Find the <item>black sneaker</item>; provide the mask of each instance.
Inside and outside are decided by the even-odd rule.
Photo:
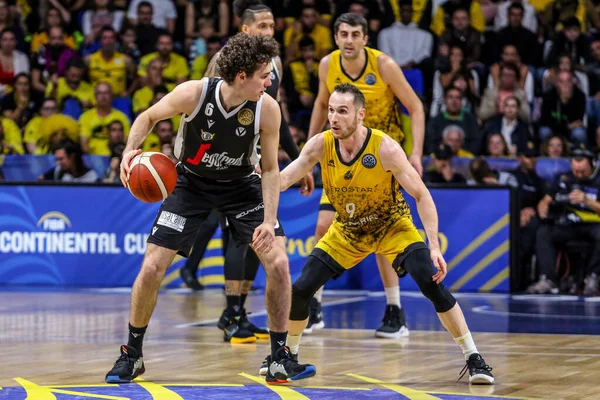
[[[492,368],[488,365],[485,362],[481,355],[476,353],[470,355],[464,367],[459,374],[459,380],[465,375],[468,369],[469,375],[469,384],[475,384],[490,385],[494,384],[494,378],[491,372]]]
[[[409,331],[406,325],[404,310],[395,305],[387,305],[384,316],[382,320],[382,325],[376,330],[375,335],[376,337],[385,338],[397,338],[409,336]]]
[[[181,278],[188,288],[190,288],[194,291],[199,291],[204,289],[203,285],[201,285],[197,279],[196,275],[189,270],[184,267],[180,269],[180,276]]]
[[[321,303],[314,297],[311,299],[309,317],[307,326],[304,330],[303,333],[307,334],[311,334],[314,330],[324,329],[325,325],[323,318]]]
[[[252,332],[257,339],[269,339],[270,337],[269,331],[258,327],[249,321],[247,315],[245,308],[240,308],[240,327],[248,331]]]
[[[224,336],[223,338],[225,342],[229,342],[233,344],[252,343],[257,342],[254,333],[242,327],[239,315],[232,315],[228,313],[227,309],[225,309],[222,314],[217,324],[218,328],[224,331]]]
[[[259,375],[263,376],[267,375],[268,368],[270,356],[267,356],[263,361],[259,370]],[[298,354],[289,353],[293,361],[298,362]]]
[[[145,371],[143,360],[143,358],[138,356],[138,351],[133,347],[122,345],[120,349],[121,355],[114,364],[112,369],[107,374],[105,378],[105,383],[128,383],[134,380],[137,376],[142,375]]]
[[[266,377],[266,382],[271,385],[285,383],[289,381],[294,381],[309,378],[316,374],[316,369],[313,365],[307,364],[299,364],[292,356],[288,346],[283,346],[275,353],[275,357],[272,359],[270,355],[266,359],[268,366]]]

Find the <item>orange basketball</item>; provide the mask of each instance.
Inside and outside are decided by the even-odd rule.
[[[177,172],[174,163],[164,154],[157,152],[145,152],[136,156],[132,161],[130,165],[129,188],[134,197],[142,201],[150,203],[161,201],[165,199],[174,190],[177,180]]]

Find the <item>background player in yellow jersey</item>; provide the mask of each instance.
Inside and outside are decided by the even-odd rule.
[[[446,273],[446,263],[439,248],[437,211],[431,195],[416,171],[410,164],[400,145],[383,132],[362,125],[365,114],[365,98],[359,89],[350,84],[342,84],[335,87],[329,100],[328,113],[331,130],[317,134],[304,145],[299,158],[281,172],[281,191],[285,190],[300,179],[319,162],[323,165],[323,185],[336,211],[334,222],[309,256],[300,276],[293,285],[289,329],[287,340],[293,358],[297,360],[300,337],[308,321],[310,303],[314,293],[330,279],[340,275],[354,266],[371,253],[378,252],[392,264],[400,276],[409,273],[425,296],[432,302],[442,324],[450,333],[463,352],[471,383],[492,384],[494,380],[491,370],[478,352],[459,305],[442,283]],[[424,243],[413,223],[409,208],[400,191],[401,186],[414,198],[429,241],[429,249]]]
[[[424,115],[422,103],[406,80],[400,68],[391,57],[377,50],[366,47],[368,26],[365,18],[353,13],[341,14],[334,24],[335,41],[339,48],[321,60],[319,67],[319,90],[314,106],[309,129],[309,138],[321,131],[327,119],[328,99],[335,86],[341,83],[351,83],[359,88],[365,96],[368,112],[365,117],[365,125],[375,129],[383,130],[400,144],[404,141],[400,118],[395,102],[396,96],[407,109],[411,117],[412,139],[412,151],[409,161],[421,176],[422,166],[421,162],[424,133]],[[393,272],[386,258],[377,253],[376,258],[386,293],[387,304],[382,325],[376,331],[376,337],[395,338],[408,335],[404,313],[401,307],[399,286],[397,277]],[[323,193],[315,234],[317,241],[324,235],[334,218],[334,209]],[[324,327],[320,307],[322,288],[316,295],[311,307],[311,316],[306,333]],[[321,165],[322,170],[326,169],[327,165]]]

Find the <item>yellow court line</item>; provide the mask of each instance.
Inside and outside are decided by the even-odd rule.
[[[417,390],[405,387],[400,385],[387,383],[379,380],[355,374],[350,373],[345,375],[371,383],[379,385],[397,393],[401,394],[406,397],[410,400],[432,400],[436,399],[439,400],[439,398],[428,394],[422,391]]]
[[[142,387],[151,395],[153,399],[158,400],[183,400],[183,398],[178,394],[166,388],[161,385],[145,380],[141,378],[137,378],[133,381]]]
[[[50,389],[40,386],[39,386],[32,382],[21,378],[14,378],[15,381],[22,386],[25,391],[27,395],[26,400],[56,400],[56,397],[52,393]]]
[[[509,224],[509,214],[507,213],[492,225],[483,232],[466,247],[458,254],[448,263],[447,271],[450,271],[464,259],[468,256],[482,244],[504,227]]]
[[[283,400],[309,400],[309,398],[300,393],[299,393],[288,387],[277,385],[271,385],[267,384],[264,378],[258,378],[254,376],[244,373],[238,374],[255,382],[265,386],[271,390],[279,396]]]
[[[70,395],[81,397],[87,397],[100,399],[115,400],[130,400],[130,399],[126,397],[122,397],[106,395],[86,393],[82,392],[72,391],[57,389],[52,389],[52,392],[55,393]]]
[[[207,247],[208,250],[221,249],[223,245],[222,244],[222,239],[211,239]]]
[[[468,271],[457,281],[450,287],[449,291],[457,291],[461,289],[467,282],[497,259],[506,253],[509,249],[509,240],[507,239],[501,244],[497,247]]]
[[[510,272],[509,267],[507,266],[499,272],[487,282],[482,286],[480,287],[479,291],[482,292],[489,292],[491,291],[502,282],[507,279],[508,279]]]
[[[224,276],[222,274],[216,275],[218,274],[214,274],[212,275],[206,275],[199,278],[199,282],[203,285],[207,286],[208,285],[224,284],[225,282]]]

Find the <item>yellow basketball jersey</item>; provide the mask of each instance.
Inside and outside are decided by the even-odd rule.
[[[90,64],[89,71],[90,79],[93,85],[99,82],[105,82],[111,85],[113,95],[120,96],[126,89],[126,64],[125,55],[119,52],[115,52],[113,57],[110,61],[106,61],[102,56],[101,51],[98,51],[90,55]]]
[[[343,69],[341,62],[341,54],[340,50],[336,50],[331,53],[329,66],[326,80],[327,88],[331,94],[336,86],[342,83],[349,83],[354,85],[361,90],[365,97],[366,101],[366,115],[364,121],[364,125],[385,132],[397,142],[401,143],[404,137],[401,127],[400,117],[396,106],[394,94],[391,89],[382,79],[378,67],[378,57],[382,52],[365,46],[366,58],[366,64],[364,69],[360,76],[356,79],[352,79]]]
[[[399,185],[391,173],[382,167],[379,157],[379,149],[380,143],[385,134],[378,130],[368,128],[368,134],[362,149],[350,163],[342,161],[339,151],[339,144],[332,134],[330,130],[324,132],[324,152],[321,160],[323,187],[331,203],[336,211],[335,221],[343,226],[345,232],[348,236],[365,241],[362,236],[379,232],[392,225],[400,219],[410,217],[410,210],[399,189]]]

